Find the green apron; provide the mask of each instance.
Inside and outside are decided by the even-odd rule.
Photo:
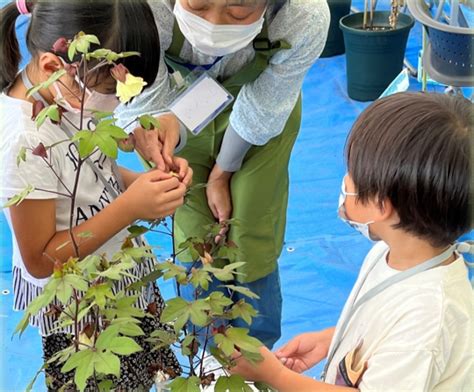
[[[252,146],[246,155],[240,170],[233,174],[230,184],[232,204],[232,217],[240,223],[230,228],[229,237],[238,246],[240,254],[239,260],[247,262],[240,270],[243,274],[240,280],[244,282],[250,282],[260,279],[273,272],[282,249],[285,231],[289,181],[288,174],[288,166],[291,152],[301,124],[301,94],[282,133],[262,146]],[[189,132],[186,146],[178,155],[187,159],[194,172],[193,184],[206,183],[218,155],[225,131],[228,126],[232,107],[231,105],[196,136]],[[205,188],[192,190],[185,205],[178,209],[175,215],[175,244],[181,243],[190,237],[204,235],[204,225],[216,222],[208,206]],[[269,64],[270,58],[281,49],[290,49],[290,45],[283,41],[269,43],[266,23],[254,42],[256,53],[254,59],[237,73],[225,80],[218,80],[236,99],[242,86],[257,79]],[[172,43],[165,57],[166,63],[172,68],[181,72],[183,76],[190,72],[179,57],[184,41],[184,37],[175,21]],[[190,255],[183,254],[179,256],[182,261],[191,261]]]

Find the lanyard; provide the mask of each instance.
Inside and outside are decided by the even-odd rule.
[[[114,189],[101,172],[90,159],[86,159],[85,163],[90,167],[100,180],[103,184],[110,195],[115,199],[119,196],[119,193]],[[122,190],[124,189],[123,182],[117,167],[115,160],[112,160],[112,172],[116,178],[118,182],[120,189]],[[31,89],[33,85],[27,76],[26,69],[21,71],[21,75],[22,81],[27,89]],[[69,138],[73,138],[73,134],[61,121],[60,127],[66,134]],[[32,96],[37,100],[42,102],[46,106],[50,106],[39,93],[35,92]]]
[[[348,324],[355,312],[365,303],[380,293],[387,288],[395,284],[411,277],[419,273],[435,267],[441,264],[456,250],[462,250],[463,243],[452,245],[442,253],[422,263],[397,274],[385,280],[374,287],[367,292],[356,302],[355,301],[368,276],[375,266],[380,260],[378,257],[369,268],[362,281],[358,286],[353,298],[354,299],[349,310],[340,327],[333,341],[332,349],[328,355],[326,364],[320,378],[324,381],[330,364],[341,343]]]

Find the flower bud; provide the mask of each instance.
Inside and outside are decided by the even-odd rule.
[[[41,101],[35,101],[35,102],[33,105],[32,115],[31,119],[35,122],[36,118],[38,115],[45,107],[44,103]]]
[[[45,148],[44,144],[40,142],[32,151],[32,154],[46,159],[48,157],[46,148]]]
[[[52,50],[56,53],[67,53],[69,45],[69,43],[67,39],[63,37],[60,37],[53,45]]]

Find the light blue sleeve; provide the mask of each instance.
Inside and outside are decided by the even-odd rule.
[[[321,53],[324,47],[330,20],[329,10],[325,0],[288,1],[277,14],[269,27],[269,36],[271,40],[283,39],[291,43],[292,49],[282,50],[273,56],[267,69],[252,83],[246,84],[241,90],[236,100],[230,119],[230,124],[240,137],[253,145],[264,145],[272,138],[278,136],[282,131],[297,101],[305,75]]]

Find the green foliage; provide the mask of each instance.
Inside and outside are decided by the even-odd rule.
[[[75,37],[73,41],[69,44],[68,53],[68,57],[70,61],[73,61],[76,55],[76,54],[80,53],[87,54],[89,50],[91,44],[100,45],[100,42],[96,36],[94,35],[85,34],[84,32],[79,32]],[[100,58],[99,56],[94,58]]]
[[[43,89],[46,89],[50,87],[53,83],[57,82],[60,78],[66,74],[66,70],[64,69],[60,69],[52,74],[46,81],[34,86],[27,91],[27,96],[30,97],[34,94]]]
[[[18,194],[9,199],[10,200],[1,207],[4,208],[8,208],[12,206],[16,206],[20,204],[26,197],[36,189],[31,185],[28,185],[25,189]]]
[[[188,378],[180,377],[178,377],[170,383],[169,387],[170,387],[171,392],[200,392],[200,380],[197,376],[192,376]]]
[[[102,119],[96,126],[95,130],[90,131],[88,130],[82,130],[78,132],[73,136],[72,140],[78,142],[79,152],[81,158],[86,158],[97,148],[105,155],[116,160],[118,153],[118,147],[116,139],[124,139],[128,137],[128,134],[121,128],[115,125],[115,119]]]
[[[229,391],[236,392],[252,392],[252,388],[248,385],[247,385],[245,381],[241,376],[237,375],[233,375],[229,376],[221,376],[218,380],[213,391],[218,392],[225,392]]]
[[[140,116],[138,119],[141,126],[143,128],[146,130],[152,130],[156,128],[159,128],[159,120],[152,116],[148,114],[147,114]]]
[[[53,104],[53,105],[48,106],[41,110],[37,116],[35,120],[35,121],[37,128],[40,128],[48,118],[52,121],[55,122],[59,122],[60,120],[60,115],[59,108],[57,104]]]

